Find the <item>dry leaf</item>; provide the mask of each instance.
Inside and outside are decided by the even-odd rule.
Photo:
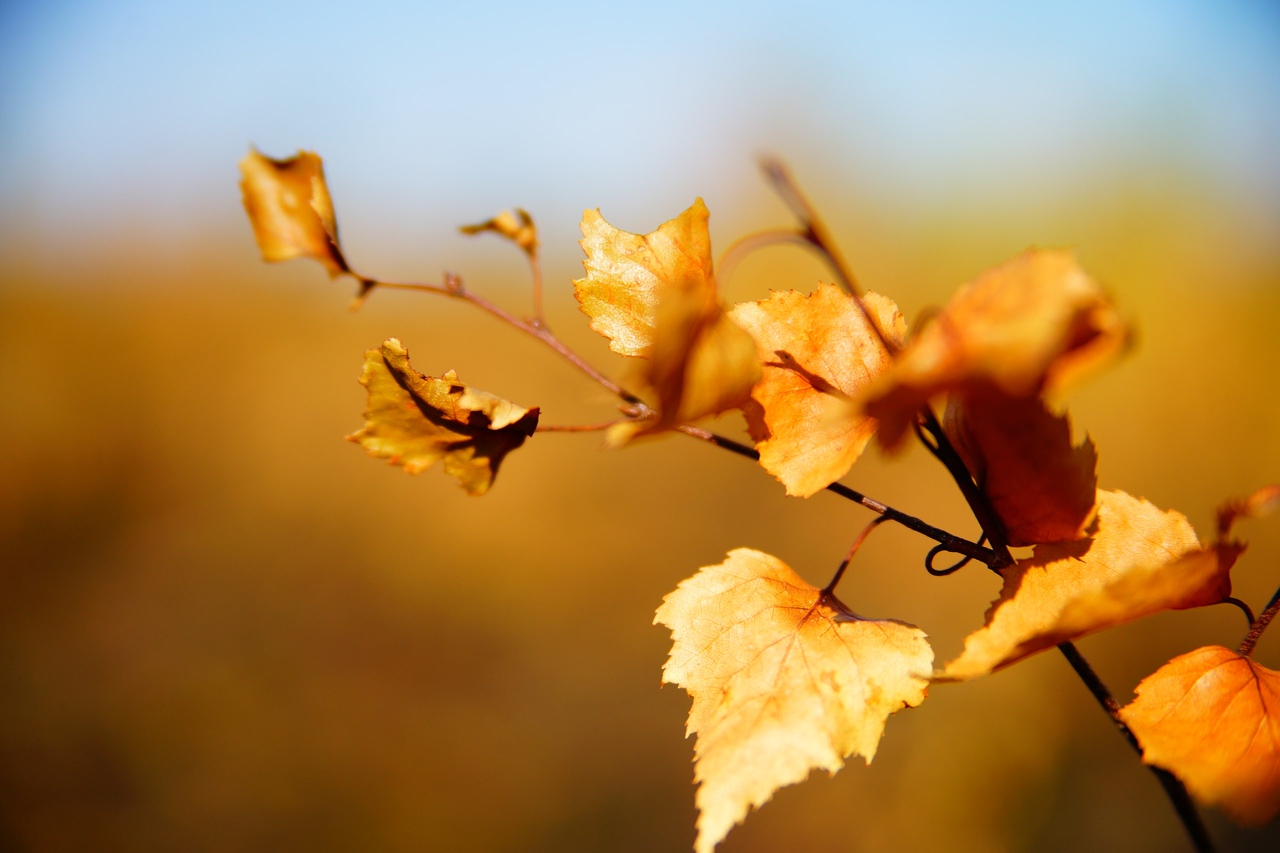
[[[833,596],[824,597],[780,560],[755,550],[737,549],[722,564],[704,568],[666,596],[654,619],[672,630],[673,646],[664,670],[664,681],[684,687],[694,699],[686,733],[697,735],[695,753],[699,811],[697,851],[707,853],[753,808],[765,803],[776,789],[803,780],[814,767],[836,772],[850,754],[858,753],[871,762],[889,715],[924,701],[933,654],[921,630],[901,622],[858,618]]]
[[[886,447],[896,447],[910,428],[920,408],[934,396],[978,382],[990,384],[1009,397],[1053,395],[1078,376],[1113,358],[1126,347],[1129,334],[1108,296],[1079,268],[1071,252],[1055,250],[1029,250],[962,287],[945,307],[900,354],[893,368],[867,395],[866,412],[880,419],[879,441]]]
[[[324,265],[332,277],[350,271],[339,246],[335,216],[325,180],[321,158],[313,152],[300,151],[293,157],[277,161],[252,150],[241,162],[243,202],[264,259],[273,262],[302,257],[313,258]]]
[[[987,612],[986,625],[966,637],[963,653],[938,673],[941,679],[960,680],[983,676],[1032,654],[1094,632],[1169,609],[1183,609],[1220,602],[1230,594],[1230,569],[1244,546],[1224,542],[1203,549],[1184,515],[1165,510],[1121,492],[1097,491],[1097,518],[1090,539],[1036,546],[1033,556],[1001,571],[1004,581],[1000,596]]]
[[[610,339],[610,348],[625,356],[646,356],[653,343],[660,291],[673,286],[684,292],[704,297],[709,306],[716,303],[708,222],[709,211],[699,197],[691,207],[646,236],[618,230],[603,219],[599,211],[585,210],[581,225],[586,277],[574,281],[575,293],[582,311],[590,318],[590,328]]]
[[[452,370],[437,379],[419,374],[410,364],[407,352],[395,338],[385,341],[380,349],[368,351],[360,382],[369,390],[365,426],[347,439],[359,443],[371,456],[384,457],[415,475],[441,459],[445,472],[459,479],[470,494],[478,495],[487,492],[504,457],[523,443],[536,429],[540,410],[523,408],[502,398],[461,384]]]
[[[594,330],[609,338],[611,349],[624,355],[648,358],[641,379],[658,394],[657,418],[620,424],[607,434],[610,444],[619,444],[641,435],[742,406],[760,375],[753,339],[726,316],[713,279],[707,209],[700,198],[688,210],[648,235],[631,234],[614,228],[596,212],[586,211],[582,224],[586,277],[575,281],[575,293]]]
[[[1272,484],[1261,488],[1245,498],[1228,500],[1217,512],[1218,534],[1220,539],[1229,535],[1236,521],[1242,518],[1260,518],[1280,509],[1280,484]]]
[[[1280,812],[1280,674],[1225,648],[1211,645],[1175,658],[1142,681],[1136,689],[1137,698],[1119,713],[1143,746],[1144,762],[1172,771],[1198,800],[1219,807],[1238,822],[1260,826]]]
[[[985,388],[951,395],[943,424],[947,435],[999,517],[1008,545],[1017,546],[1081,539],[1093,512],[1096,488],[1096,449],[1087,437],[1078,447],[1071,444],[1071,428],[1067,416],[1049,413],[1039,398],[1010,398]]]
[[[748,427],[760,453],[760,464],[787,487],[787,494],[808,497],[843,476],[860,456],[875,430],[878,422],[862,413],[851,403],[891,364],[891,358],[856,300],[831,283],[806,296],[795,291],[775,292],[767,300],[736,305],[729,316],[754,337],[764,374],[750,394],[755,404],[745,407]],[[862,299],[880,329],[894,343],[901,346],[905,335],[905,321],[892,300],[870,292]]]
[[[496,233],[514,242],[531,258],[537,255],[538,241],[537,230],[531,215],[521,208],[516,208],[515,213],[504,211],[495,217],[478,224],[463,226],[459,228],[462,233],[472,235],[488,232]]]

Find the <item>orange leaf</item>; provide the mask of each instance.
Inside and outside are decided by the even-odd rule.
[[[1144,762],[1170,770],[1184,782],[1191,793],[1205,803],[1217,806],[1242,824],[1261,825],[1280,812],[1280,674],[1225,648],[1210,645],[1173,659],[1137,685],[1137,698],[1119,713],[1143,746]]]
[[[274,262],[301,257],[313,258],[326,266],[331,277],[350,271],[338,244],[336,220],[324,176],[321,158],[313,152],[300,151],[293,157],[277,161],[252,150],[241,162],[243,202],[264,260]]]
[[[521,208],[516,208],[515,213],[504,211],[493,218],[474,225],[461,226],[459,230],[466,235],[474,235],[486,232],[493,232],[512,241],[524,251],[531,258],[537,255],[538,241],[537,230],[531,215]]]
[[[1073,447],[1069,419],[1049,413],[1039,398],[1011,398],[985,388],[951,395],[944,420],[945,431],[996,512],[1004,528],[1007,544],[1017,546],[1081,539],[1095,504],[1097,451],[1089,438]]]
[[[1097,631],[1169,609],[1183,609],[1220,602],[1231,593],[1229,571],[1244,546],[1224,542],[1203,549],[1183,514],[1165,510],[1121,492],[1098,491],[1096,525],[1089,539],[1037,546],[1032,557],[1002,571],[1004,582],[1000,596],[987,612],[986,625],[966,637],[963,653],[938,674],[944,680],[962,680],[985,675],[1035,653]]]
[[[1127,346],[1128,332],[1108,297],[1078,266],[1070,251],[1032,249],[985,273],[959,290],[944,309],[903,350],[892,369],[867,396],[866,413],[880,419],[879,439],[885,447],[897,447],[922,405],[936,395],[978,382],[990,383],[1009,397],[1026,397],[1057,393],[1074,378],[1113,358]]]
[[[1280,508],[1280,484],[1272,484],[1261,488],[1245,498],[1228,500],[1219,509],[1217,515],[1219,538],[1224,538],[1229,535],[1234,524],[1238,519],[1259,518],[1267,515]]]
[[[753,808],[764,804],[778,788],[803,780],[814,767],[836,772],[855,751],[871,762],[889,716],[902,708],[919,705],[924,699],[933,655],[921,630],[898,621],[862,619],[833,596],[824,596],[775,557],[748,549],[737,549],[722,564],[703,568],[666,597],[654,620],[671,628],[674,643],[662,679],[686,688],[693,700],[686,733],[698,735],[695,750],[699,816],[696,850],[707,853]]]
[[[586,211],[582,224],[586,277],[575,281],[575,293],[594,330],[609,338],[611,349],[624,355],[648,358],[642,378],[658,395],[657,417],[618,424],[606,436],[610,444],[622,444],[632,438],[742,406],[760,375],[753,339],[728,318],[719,299],[712,272],[707,209],[700,198],[688,210],[648,235],[631,234],[614,228],[596,212]]]
[[[586,277],[573,282],[581,310],[589,316],[591,328],[609,339],[612,350],[626,356],[646,356],[654,342],[654,332],[660,295],[664,289],[673,287],[682,292],[702,297],[710,306],[716,302],[708,224],[709,212],[699,197],[689,209],[648,235],[637,235],[614,228],[597,211],[585,210],[581,225]]]
[[[877,422],[850,403],[890,366],[890,356],[856,300],[831,283],[806,296],[794,291],[773,293],[768,300],[737,305],[729,315],[754,337],[764,374],[750,394],[755,404],[745,408],[748,426],[760,455],[760,464],[787,487],[787,494],[808,497],[843,476],[859,457],[876,429]],[[878,326],[893,343],[900,345],[905,337],[905,322],[895,304],[887,298],[870,292],[862,300]]]
[[[415,475],[441,459],[445,472],[459,479],[470,494],[478,495],[487,492],[504,457],[523,443],[535,431],[539,416],[538,408],[524,409],[502,398],[461,384],[452,370],[437,379],[422,375],[413,369],[399,339],[387,339],[379,350],[368,350],[360,382],[369,390],[365,427],[347,438],[362,445],[371,456],[384,457]]]

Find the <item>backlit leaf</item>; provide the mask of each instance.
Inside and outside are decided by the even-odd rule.
[[[521,208],[516,208],[515,212],[504,211],[493,218],[477,224],[459,227],[462,233],[472,235],[488,232],[493,232],[512,241],[524,251],[529,257],[537,256],[538,240],[537,230],[531,215]]]
[[[729,316],[753,336],[764,373],[750,394],[754,404],[744,408],[750,432],[760,453],[760,464],[786,486],[788,494],[808,497],[843,476],[859,457],[876,429],[876,420],[860,412],[851,402],[890,366],[890,356],[855,299],[830,283],[808,296],[794,291],[774,292],[767,300],[736,305]],[[884,335],[900,346],[905,336],[905,322],[893,301],[871,292],[862,299]]]
[[[1150,503],[1121,492],[1098,491],[1097,517],[1088,539],[1036,546],[1033,556],[1001,571],[1004,582],[1000,596],[987,612],[986,625],[966,637],[963,653],[941,670],[940,678],[959,680],[982,676],[1030,655],[1091,633],[1169,609],[1182,609],[1220,602],[1230,594],[1230,570],[1243,546],[1225,542],[1202,548],[1185,516],[1174,511],[1162,511]]]
[[[1280,674],[1225,648],[1210,645],[1173,659],[1137,685],[1135,700],[1119,712],[1142,745],[1144,761],[1173,772],[1201,802],[1217,806],[1239,822],[1254,825],[1265,823],[1280,812]]]
[[[1032,249],[987,272],[958,290],[946,307],[916,335],[867,398],[866,413],[880,419],[879,439],[887,447],[895,447],[909,430],[921,406],[936,395],[978,383],[989,384],[1008,397],[1054,396],[1075,378],[1111,359],[1126,347],[1129,334],[1108,296],[1078,266],[1071,252]]]
[[[699,815],[697,851],[707,853],[752,809],[765,803],[778,788],[803,780],[814,767],[836,772],[854,752],[871,762],[889,715],[924,701],[933,654],[922,631],[905,623],[857,617],[834,596],[824,596],[780,560],[755,550],[737,549],[720,565],[705,567],[666,596],[654,619],[672,630],[673,646],[664,670],[664,681],[685,687],[693,700],[686,733],[697,736],[695,752]]]
[[[539,414],[538,408],[524,409],[500,397],[463,385],[452,370],[435,379],[413,370],[407,352],[395,338],[385,341],[380,349],[368,351],[360,382],[369,390],[365,426],[347,439],[359,443],[371,456],[384,457],[415,475],[440,460],[446,472],[458,479],[470,494],[480,495],[488,490],[504,457],[523,443],[536,430]]]
[[[1092,441],[1087,439],[1073,447],[1068,417],[1050,413],[1038,397],[1012,398],[977,388],[951,395],[943,422],[945,431],[996,512],[1010,546],[1018,546],[1080,539],[1091,516],[1095,500],[1097,455]]]
[[[331,277],[350,271],[339,246],[335,216],[324,176],[321,158],[313,152],[301,151],[286,160],[274,160],[252,150],[240,163],[243,202],[264,259],[273,262],[305,257],[317,260],[327,268]]]

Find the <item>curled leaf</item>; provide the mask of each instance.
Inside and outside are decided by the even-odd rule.
[[[1280,484],[1272,484],[1261,488],[1243,499],[1233,499],[1226,502],[1219,509],[1217,514],[1218,532],[1219,538],[1224,538],[1229,535],[1236,521],[1242,518],[1260,518],[1280,509]]]
[[[707,853],[752,809],[765,803],[776,789],[803,780],[814,767],[836,772],[850,754],[858,753],[871,762],[889,715],[924,701],[933,654],[922,631],[905,623],[857,617],[832,595],[824,596],[778,559],[751,549],[737,549],[720,565],[703,568],[666,597],[654,620],[672,629],[673,645],[662,680],[685,687],[693,700],[686,733],[698,735],[695,750],[699,811],[697,851]]]
[[[453,370],[436,379],[414,371],[399,339],[387,339],[379,350],[368,350],[360,381],[368,390],[365,426],[347,439],[359,443],[371,456],[384,457],[415,475],[441,459],[445,471],[458,479],[470,494],[478,495],[487,492],[505,455],[520,446],[536,430],[539,414],[538,408],[525,409],[502,398],[461,384]]]
[[[1202,548],[1185,516],[1175,511],[1163,511],[1145,501],[1120,492],[1097,491],[1097,518],[1089,539],[1036,546],[1033,556],[1001,571],[1004,582],[1000,596],[987,612],[985,626],[967,636],[962,654],[947,664],[937,677],[948,680],[963,680],[985,675],[1035,653],[1097,631],[1169,609],[1183,609],[1217,603],[1230,596],[1230,571],[1243,547],[1236,543],[1220,543]]]
[[[1138,684],[1135,701],[1120,710],[1120,716],[1142,744],[1144,762],[1164,768],[1178,776],[1198,800],[1221,808],[1237,822],[1260,826],[1280,812],[1280,674],[1225,648],[1210,645],[1173,659]]]
[[[809,296],[793,291],[775,292],[766,301],[738,304],[729,315],[753,336],[764,372],[750,393],[754,404],[744,409],[750,432],[760,453],[760,464],[787,487],[787,494],[808,497],[843,476],[862,453],[878,423],[851,404],[892,362],[866,312],[870,312],[881,333],[900,346],[905,336],[905,320],[890,299],[870,292],[863,297],[866,313],[854,298],[832,284],[825,284]]]
[[[286,160],[275,160],[252,150],[240,163],[243,202],[264,260],[273,262],[305,257],[317,260],[327,268],[331,277],[350,271],[339,246],[334,211],[325,180],[321,158],[313,152],[301,151]]]
[[[472,235],[488,232],[496,233],[512,241],[530,257],[536,257],[538,246],[537,230],[531,215],[521,208],[516,208],[514,214],[509,211],[504,211],[495,217],[478,224],[462,226],[459,229],[463,234]]]
[[[944,429],[999,518],[1009,546],[1069,541],[1083,537],[1095,503],[1097,454],[1092,441],[1087,438],[1079,445],[1072,445],[1069,418],[1050,413],[1039,398],[1011,398],[984,388],[951,395],[943,422]]]
[[[897,447],[922,405],[936,395],[979,383],[989,384],[1008,397],[1054,396],[1079,376],[1114,358],[1126,347],[1130,334],[1110,300],[1092,279],[1080,269],[1070,251],[1032,249],[987,272],[960,289],[936,317],[903,349],[890,372],[867,394],[866,412],[881,420],[879,438],[884,447]]]

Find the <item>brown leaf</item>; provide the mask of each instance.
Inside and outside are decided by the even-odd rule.
[[[273,160],[252,149],[241,162],[243,202],[264,260],[274,262],[301,257],[313,258],[324,265],[332,277],[350,271],[339,246],[335,216],[325,180],[321,158],[313,152],[301,151],[286,160]]]
[[[766,301],[738,304],[729,316],[754,337],[764,374],[750,394],[756,405],[745,407],[748,427],[760,453],[760,464],[787,487],[787,494],[808,497],[843,476],[860,456],[878,424],[850,403],[890,366],[891,358],[856,300],[831,283],[806,296],[795,291],[775,292]],[[862,300],[885,336],[900,347],[905,336],[905,321],[892,300],[870,292]]]
[[[753,339],[728,318],[719,299],[713,277],[707,210],[700,198],[688,210],[648,235],[629,234],[612,227],[596,212],[586,211],[582,224],[586,277],[575,281],[575,293],[594,330],[609,338],[611,349],[622,354],[648,358],[641,379],[658,394],[657,416],[643,421],[625,422],[610,430],[606,439],[612,444],[742,406],[760,375]]]
[[[1069,541],[1083,537],[1095,503],[1097,453],[1088,437],[1079,446],[1072,446],[1069,418],[1049,413],[1039,398],[1011,398],[990,389],[976,388],[950,396],[943,427],[984,494],[988,497],[1004,529],[1007,543],[1013,546]]]
[[[486,232],[496,233],[512,241],[524,251],[531,258],[537,256],[538,242],[537,230],[531,215],[521,208],[516,208],[515,213],[504,211],[493,218],[474,225],[461,226],[459,230],[466,235],[474,235]]]
[[[380,349],[368,351],[360,382],[368,391],[365,427],[347,438],[362,445],[371,456],[385,457],[414,475],[442,459],[445,472],[459,479],[470,494],[478,495],[487,492],[504,457],[523,443],[536,429],[540,410],[523,408],[502,398],[461,384],[452,370],[437,379],[418,373],[410,364],[407,352],[395,338],[385,341]]]
[[[987,612],[986,625],[968,636],[962,654],[944,667],[938,678],[960,681],[985,675],[1035,653],[1097,631],[1169,609],[1183,609],[1220,602],[1230,594],[1230,570],[1244,546],[1225,542],[1202,548],[1183,514],[1165,510],[1121,492],[1098,491],[1096,525],[1089,539],[1036,546],[1033,556],[1001,571],[1004,581],[1000,596]]]
[[[1143,746],[1144,762],[1172,771],[1198,800],[1219,807],[1238,822],[1260,826],[1280,812],[1280,674],[1225,648],[1210,645],[1173,659],[1137,685],[1137,698],[1119,713]]]
[[[1078,266],[1071,252],[1032,249],[987,272],[960,289],[942,311],[904,348],[890,371],[868,394],[865,411],[881,421],[878,436],[885,447],[897,447],[922,405],[936,395],[978,382],[992,385],[1009,397],[1053,396],[1074,379],[1111,359],[1126,347],[1129,333],[1110,300]]]
[[[1280,508],[1280,484],[1272,484],[1261,488],[1245,498],[1228,500],[1217,512],[1218,534],[1220,539],[1229,535],[1236,521],[1240,519],[1259,518],[1270,514]]]
[[[685,687],[693,700],[686,733],[697,735],[695,776],[700,785],[697,851],[707,853],[753,808],[764,804],[778,788],[803,780],[814,767],[836,772],[850,754],[858,753],[871,762],[889,715],[924,701],[933,655],[921,630],[901,622],[858,618],[833,596],[824,596],[778,559],[755,550],[737,549],[722,564],[703,568],[666,597],[654,620],[671,628],[674,644],[664,670],[664,681]]]

